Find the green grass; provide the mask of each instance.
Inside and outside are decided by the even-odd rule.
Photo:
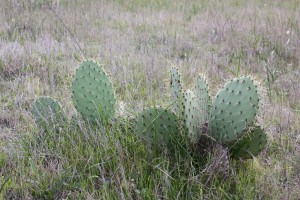
[[[4,199],[9,197],[8,191],[13,191],[13,195],[29,195],[36,199],[71,198],[81,198],[91,195],[95,198],[115,198],[156,199],[162,197],[173,199],[177,198],[182,199],[210,197],[217,198],[242,198],[261,197],[257,192],[256,179],[257,171],[251,161],[245,163],[233,162],[234,174],[225,180],[215,174],[208,177],[207,172],[201,172],[205,167],[203,163],[187,154],[175,152],[173,156],[167,154],[156,154],[147,148],[133,135],[131,130],[126,127],[121,128],[117,125],[110,128],[104,127],[95,129],[84,124],[85,129],[69,126],[63,131],[58,134],[54,133],[42,134],[36,130],[32,130],[32,135],[22,138],[18,151],[23,153],[14,159],[13,173],[9,180],[4,187]],[[244,187],[251,187],[250,191]],[[123,126],[129,125],[127,121]]]
[[[245,0],[205,1],[154,0],[76,1],[18,1],[0,0],[0,111],[0,196],[4,199],[219,199],[299,199],[300,175],[300,117],[299,60],[300,56],[299,1],[271,1]],[[76,68],[86,57],[100,61],[110,75],[117,93],[117,100],[125,103],[126,114],[135,114],[144,107],[154,105],[169,105],[169,70],[172,65],[177,66],[181,71],[185,89],[191,88],[199,72],[207,73],[213,96],[226,79],[232,78],[237,74],[250,74],[260,80],[266,89],[266,103],[263,108],[264,117],[260,121],[269,137],[266,149],[256,159],[244,161],[231,161],[229,171],[218,159],[217,151],[205,161],[180,149],[173,152],[158,153],[147,147],[134,133],[134,125],[129,121],[120,121],[104,126],[91,126],[80,119],[66,124],[58,133],[44,133],[36,125],[31,115],[31,105],[36,97],[42,95],[52,96],[60,101],[69,119],[76,114],[71,98],[71,87],[72,77]]]

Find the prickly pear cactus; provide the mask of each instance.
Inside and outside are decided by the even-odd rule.
[[[91,60],[86,60],[88,61],[84,61],[76,71],[73,81],[72,88],[73,93],[72,98],[74,105],[77,110],[82,116],[84,119],[92,122],[111,119],[115,113],[115,101],[116,103],[115,93],[111,81],[102,67],[97,63]]]
[[[45,131],[57,131],[64,123],[66,119],[64,115],[61,107],[59,103],[54,99],[50,97],[46,96],[41,96],[37,98],[33,104],[31,112],[33,117],[34,117],[36,123],[39,127]]]
[[[210,113],[210,119],[209,128],[214,138],[224,143],[229,143],[239,138],[243,133],[246,128],[253,123],[257,113],[258,109],[259,101],[257,87],[252,79],[248,77],[244,76],[244,77],[237,78],[230,81],[225,84],[222,90],[219,91],[215,99],[212,104],[212,107]]]
[[[172,108],[175,113],[180,117],[184,116],[183,115],[183,98],[182,86],[180,80],[180,75],[177,68],[173,67],[172,66],[170,71],[171,73],[171,100],[174,101],[173,108]]]
[[[187,90],[184,94],[184,117],[185,127],[187,128],[188,136],[191,142],[194,144],[197,142],[200,136],[199,131],[199,118],[198,103],[195,95],[193,91],[189,90]]]
[[[252,128],[251,127],[249,133],[246,134],[233,145],[230,150],[232,157],[237,158],[243,158],[248,159],[259,154],[265,147],[267,142],[267,137],[262,128],[258,126],[256,126]]]
[[[176,137],[179,131],[178,126],[178,121],[177,117],[175,113],[171,111],[161,107],[153,107],[142,110],[144,111],[140,112],[136,120],[136,132],[141,138],[145,140],[150,144],[160,147],[164,145],[170,146],[177,138]]]
[[[198,106],[199,116],[199,122],[200,126],[201,126],[208,122],[209,118],[209,112],[211,101],[211,99],[209,93],[209,88],[206,79],[204,75],[200,74],[197,78],[195,89],[195,94],[197,98],[198,103],[197,108]]]

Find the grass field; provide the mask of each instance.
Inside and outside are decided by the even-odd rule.
[[[14,0],[0,0],[0,194],[3,199],[295,199],[300,199],[300,15],[300,0],[283,1],[279,0],[223,0],[190,0],[186,1],[174,0],[36,0],[28,1]],[[260,80],[264,86],[266,95],[266,102],[261,122],[268,136],[267,148],[256,158],[244,161],[231,161],[229,170],[224,178],[224,165],[214,157],[210,157],[207,163],[197,162],[188,154],[179,154],[174,157],[164,154],[156,154],[145,146],[135,135],[130,121],[114,126],[100,126],[96,129],[79,120],[80,130],[70,126],[64,127],[60,134],[44,134],[35,124],[31,114],[31,106],[36,97],[42,95],[51,96],[60,101],[69,118],[76,113],[71,98],[71,90],[72,76],[83,59],[95,59],[102,64],[110,76],[115,87],[118,101],[125,103],[125,113],[133,115],[144,108],[155,104],[166,105],[170,95],[169,86],[170,66],[177,66],[182,74],[185,88],[190,88],[199,72],[207,74],[213,97],[226,80],[244,74],[250,74]]]

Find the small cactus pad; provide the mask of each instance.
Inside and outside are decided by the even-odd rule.
[[[230,151],[232,156],[235,158],[243,158],[247,159],[257,155],[263,150],[266,145],[267,141],[267,137],[262,128],[258,126],[254,126],[249,134],[246,134],[233,145]]]
[[[209,129],[212,133],[214,138],[221,141],[223,143],[229,143],[235,140],[241,136],[243,132],[248,126],[252,124],[256,116],[258,108],[259,101],[257,87],[253,82],[252,78],[244,77],[237,78],[230,81],[225,84],[222,90],[219,91],[214,101],[210,112],[211,118],[209,126]]]
[[[189,90],[187,90],[184,94],[184,121],[188,132],[188,136],[191,142],[194,144],[197,142],[200,136],[199,133],[199,121],[198,116],[199,112],[197,109],[197,103],[198,103],[195,95],[193,91]]]
[[[198,102],[199,114],[198,113],[199,118],[199,122],[200,126],[201,126],[207,122],[208,122],[209,118],[209,112],[211,101],[209,93],[209,88],[206,79],[204,75],[199,75],[197,79],[196,85],[195,88],[195,94],[197,98]]]
[[[180,80],[180,75],[177,68],[173,67],[172,66],[170,71],[171,73],[171,100],[174,101],[173,107],[173,111],[180,117],[182,117],[183,111],[183,95],[182,88]]]
[[[144,111],[140,112],[136,120],[136,131],[139,136],[143,139],[152,144],[159,147],[164,144],[168,146],[172,144],[173,141],[177,139],[176,136],[179,132],[178,125],[178,120],[176,114],[171,111],[161,107],[152,107],[142,110]]]
[[[62,126],[66,118],[64,117],[62,109],[59,103],[55,100],[50,97],[45,96],[41,96],[37,98],[33,104],[31,112],[34,118],[37,125],[42,129],[46,131],[51,131],[58,130],[58,128]]]
[[[114,116],[115,112],[115,101],[116,103],[115,93],[111,81],[102,67],[100,67],[98,63],[88,60],[84,61],[76,71],[73,81],[72,88],[73,93],[72,98],[75,107],[85,120],[88,120],[92,122],[99,121],[102,119],[108,120]]]

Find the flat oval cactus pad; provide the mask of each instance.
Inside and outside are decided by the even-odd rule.
[[[115,93],[111,81],[102,67],[97,63],[91,60],[87,60],[82,63],[75,73],[72,85],[72,93],[73,91],[72,99],[75,107],[85,120],[92,121],[90,122],[100,121],[103,119],[108,120],[114,116],[115,112],[115,101],[116,103]]]

